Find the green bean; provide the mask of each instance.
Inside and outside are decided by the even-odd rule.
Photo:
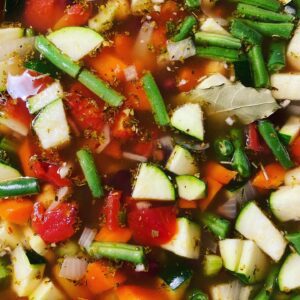
[[[212,46],[208,46],[210,47],[196,47],[196,53],[198,57],[206,58],[223,61],[231,62],[240,61],[245,59],[241,52],[239,50],[233,49],[229,49],[218,47]]]
[[[274,73],[279,71],[285,67],[286,63],[286,43],[283,41],[272,41],[270,45],[269,50],[268,64],[267,64],[269,72]]]
[[[214,46],[227,48],[234,49],[240,49],[242,45],[240,40],[236,38],[229,36],[218,34],[203,32],[197,32],[195,35],[195,40],[196,44],[200,45],[209,46]]]
[[[255,6],[266,9],[272,11],[279,11],[280,7],[280,2],[276,0],[239,0],[228,0],[231,2],[238,3],[242,3]]]
[[[192,10],[195,9],[200,8],[200,6],[201,0],[185,0],[184,3],[187,8]]]
[[[179,31],[172,39],[172,41],[177,42],[178,42],[186,38],[190,35],[192,31],[194,26],[197,25],[197,19],[193,16],[190,16],[186,17],[182,23],[181,23]]]
[[[0,182],[0,198],[11,197],[20,196],[24,196],[29,195],[38,194],[40,189],[39,188],[38,180],[34,178],[26,177],[21,177],[23,178],[18,178],[13,180],[9,180]]]

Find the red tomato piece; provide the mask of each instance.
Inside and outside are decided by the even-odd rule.
[[[300,164],[300,136],[298,136],[293,142],[291,145],[290,149],[291,153],[291,154],[293,158],[297,164]]]
[[[36,30],[44,32],[53,27],[56,23],[64,14],[65,9],[67,0],[26,0],[25,3],[24,14],[23,16],[25,25],[28,27],[32,26]]]
[[[150,246],[158,246],[168,242],[175,234],[177,230],[176,221],[176,210],[173,206],[171,207],[162,207],[139,209],[136,208],[128,213],[128,221],[129,227],[133,232],[133,237],[135,241],[143,245]]]
[[[125,110],[123,110],[116,116],[112,129],[112,136],[116,138],[127,139],[132,137],[136,134],[135,133],[132,122],[132,116],[131,116],[129,111]]]
[[[270,153],[270,150],[261,138],[258,131],[257,127],[255,123],[252,123],[248,125],[247,130],[247,140],[246,145],[247,143],[247,148],[255,152]]]
[[[71,203],[60,203],[55,207],[51,209],[46,210],[41,203],[37,202],[34,205],[34,209],[32,217],[32,226],[35,232],[39,234],[45,242],[50,243],[55,243],[63,241],[71,237],[75,232],[75,228],[78,210],[76,205]]]
[[[36,177],[51,183],[57,186],[58,187],[71,186],[72,184],[71,180],[67,178],[61,178],[59,171],[60,166],[52,164],[45,162],[41,162],[37,160],[35,161],[34,161],[32,165],[32,169]]]
[[[105,204],[103,208],[103,212],[105,217],[105,223],[109,230],[114,230],[120,228],[119,216],[121,207],[121,205],[120,201],[122,196],[122,192],[118,191],[111,191],[107,197],[105,201]]]
[[[77,93],[69,93],[65,98],[67,104],[70,110],[70,112],[76,124],[83,130],[93,130],[98,132],[102,131],[104,125],[103,112],[103,106],[98,103],[94,99],[85,97]]]
[[[64,27],[73,26],[80,26],[86,24],[91,16],[92,12],[92,5],[88,4],[83,4],[79,3],[71,6],[68,6],[65,13],[58,21],[54,26],[54,30],[57,30]]]
[[[152,141],[148,141],[150,142],[139,142],[135,144],[133,148],[133,152],[139,155],[149,158],[151,157],[154,149],[154,145]]]

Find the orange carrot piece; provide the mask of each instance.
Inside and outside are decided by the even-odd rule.
[[[103,151],[103,155],[104,154],[113,158],[117,159],[121,159],[122,157],[122,152],[121,145],[119,141],[115,139],[113,139],[109,144]]]
[[[129,63],[131,62],[133,49],[134,41],[134,39],[128,35],[124,34],[116,34],[114,38],[114,47],[116,55],[123,60]]]
[[[205,180],[207,184],[207,197],[199,201],[199,206],[201,210],[201,211],[205,211],[207,208],[211,203],[215,197],[222,187],[223,185],[219,182],[214,179],[215,178],[207,177]]]
[[[163,300],[167,300],[168,298],[166,294],[163,289],[155,289],[132,285],[124,285],[118,288],[117,288],[116,292],[118,296],[119,300],[151,300],[156,299]]]
[[[132,235],[132,231],[128,228],[119,228],[115,230],[110,230],[105,226],[103,226],[98,233],[95,238],[96,241],[107,242],[113,242],[126,243],[131,239]]]
[[[263,189],[274,189],[279,187],[279,186],[283,184],[286,171],[285,170],[280,164],[276,163],[272,163],[264,167],[267,177],[267,178],[262,170],[259,171],[256,175],[252,181],[253,186]]]
[[[179,199],[178,203],[178,207],[182,209],[192,209],[197,208],[198,201],[191,201],[183,199]]]
[[[2,200],[0,203],[0,218],[9,222],[20,225],[26,225],[28,222],[31,216],[33,209],[33,202],[27,199],[23,199],[19,198],[21,199],[14,199]]]
[[[224,185],[229,183],[230,181],[236,177],[237,173],[238,172],[227,169],[221,165],[215,162],[211,161],[207,163],[204,168],[204,176],[215,180]]]
[[[30,158],[34,155],[34,150],[31,141],[27,138],[21,145],[19,148],[18,152],[22,168],[25,176],[32,177],[36,176],[35,175],[31,168],[30,162]]]
[[[84,279],[79,282],[74,282],[67,279],[59,276],[60,270],[60,269],[59,265],[55,265],[52,271],[54,278],[59,285],[62,289],[68,296],[71,299],[89,299],[87,300],[93,299],[93,296],[89,289],[87,288],[86,284],[85,279]]]
[[[164,26],[158,26],[158,27],[154,29],[151,40],[152,45],[153,43],[154,48],[159,50],[160,49],[166,47],[167,41],[167,34],[166,27]]]
[[[179,69],[177,74],[177,78],[178,86],[177,84],[178,89],[182,92],[187,92],[194,88],[198,83],[199,78],[201,78],[203,74],[203,66],[199,66],[195,65],[193,66],[184,66]]]
[[[98,261],[89,264],[87,268],[86,277],[88,289],[94,294],[98,294],[111,289],[126,281],[126,276],[120,271],[114,268],[109,264],[102,261]]]

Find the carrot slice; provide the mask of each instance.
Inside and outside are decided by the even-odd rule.
[[[105,226],[103,227],[102,227],[98,233],[95,238],[96,241],[107,242],[113,242],[126,243],[131,239],[132,235],[132,231],[128,228],[118,228],[114,230],[110,230]]]
[[[204,176],[213,179],[218,182],[224,185],[229,183],[230,181],[236,177],[237,173],[238,172],[227,169],[221,165],[215,162],[211,161],[207,163],[204,168]]]
[[[0,203],[0,215],[1,219],[5,220],[12,223],[20,225],[26,225],[28,222],[32,213],[33,209],[33,205],[32,201],[25,199],[10,199],[8,200],[2,200]]]
[[[178,203],[178,207],[182,209],[192,209],[197,208],[198,201],[191,201],[183,199],[179,199]]]
[[[89,264],[87,268],[86,278],[88,287],[90,291],[94,294],[98,294],[111,289],[126,281],[126,276],[120,271],[114,268],[110,265],[106,263],[101,261],[97,261]]]
[[[34,150],[31,141],[27,138],[20,146],[18,151],[21,164],[24,174],[25,175],[29,177],[34,177],[35,175],[31,168],[30,159],[34,154]]]
[[[252,182],[253,186],[263,189],[273,189],[277,188],[281,185],[283,184],[286,171],[285,170],[280,164],[276,163],[272,163],[264,167],[265,171],[265,174],[262,169],[257,173]]]
[[[132,285],[125,285],[118,288],[117,288],[116,292],[118,296],[119,300],[151,300],[155,299],[166,300],[168,299],[167,295],[164,293],[163,289],[155,289],[138,286]]]
[[[207,197],[199,201],[199,206],[201,210],[201,211],[205,211],[207,208],[211,203],[215,197],[222,187],[223,185],[219,182],[217,181],[213,178],[207,177],[205,181],[206,181],[207,185]]]

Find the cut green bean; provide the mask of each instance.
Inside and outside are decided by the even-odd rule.
[[[294,28],[294,24],[292,23],[274,23],[260,22],[248,20],[243,20],[243,22],[254,29],[259,32],[264,36],[269,37],[279,37],[285,39],[290,39],[292,35]]]
[[[241,21],[237,19],[234,19],[231,24],[230,31],[233,36],[243,41],[244,43],[252,45],[259,45],[263,42],[262,41],[263,38],[261,34]]]
[[[255,6],[272,11],[278,11],[280,8],[280,2],[276,0],[239,0],[228,0],[231,2],[238,3],[242,3]]]
[[[240,17],[248,19],[251,19],[266,22],[291,22],[294,20],[294,16],[287,14],[279,13],[260,8],[250,5],[240,3],[238,5],[235,13]]]
[[[82,149],[77,152],[77,157],[78,159],[88,185],[92,193],[93,197],[98,198],[102,197],[104,194],[103,188],[101,182],[101,180],[96,167],[93,156],[92,155],[88,150]]]
[[[58,68],[69,75],[74,78],[76,78],[80,72],[81,68],[78,64],[72,61],[69,57],[64,54],[53,44],[46,38],[43,36],[38,36],[35,40],[35,46],[36,50],[43,54],[45,58],[46,58],[51,62]]]
[[[91,72],[85,69],[78,75],[78,80],[90,90],[97,95],[104,101],[108,103],[109,105],[114,106],[119,106],[123,103],[124,97],[110,87],[103,81],[98,77]]]
[[[117,260],[126,261],[136,264],[141,264],[145,262],[145,252],[143,247],[139,246],[122,243],[95,242],[94,241],[88,249],[88,252],[90,256],[97,259],[106,258],[113,260]]]
[[[179,31],[172,39],[172,41],[177,42],[178,42],[186,38],[191,34],[193,29],[196,24],[197,26],[197,19],[193,16],[189,16],[187,17],[186,17],[180,26]]]
[[[203,32],[197,32],[195,35],[195,40],[196,44],[200,45],[209,46],[214,46],[227,48],[234,49],[240,49],[242,45],[240,40],[236,38],[229,36],[218,34]]]
[[[261,135],[274,155],[283,167],[287,169],[291,168],[295,165],[294,164],[290,157],[288,152],[280,140],[278,134],[275,129],[273,124],[270,121],[266,120],[261,120],[258,124],[258,129]]]
[[[283,41],[272,41],[269,48],[268,64],[267,64],[269,72],[274,73],[279,71],[285,67],[286,63],[286,43]]]
[[[211,46],[207,47],[197,47],[196,49],[196,53],[198,57],[206,58],[211,59],[223,61],[232,62],[244,60],[245,58],[242,53],[238,50],[234,49],[229,49],[218,47]]]
[[[184,3],[187,8],[192,10],[195,9],[200,8],[200,1],[202,0],[185,0]]]
[[[157,85],[151,73],[147,72],[142,78],[142,80],[143,86],[145,91],[152,108],[152,110],[154,114],[155,119],[158,125],[164,126],[168,125],[170,121],[169,118],[168,114],[164,101]]]
[[[261,46],[255,45],[250,48],[248,52],[248,56],[251,68],[252,75],[254,83],[255,88],[260,88],[267,87],[269,84],[269,77],[262,52],[262,50]]]
[[[38,194],[40,190],[38,180],[35,178],[25,177],[21,177],[23,178],[19,178],[12,180],[4,181],[0,182],[0,198],[11,197],[20,196],[24,196],[29,195]]]

